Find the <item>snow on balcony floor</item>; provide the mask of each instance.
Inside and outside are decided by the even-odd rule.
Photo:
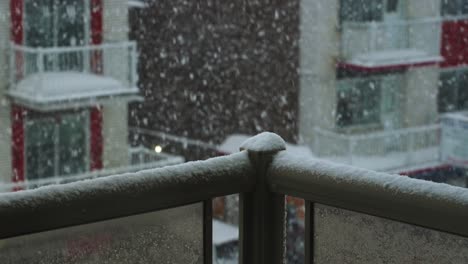
[[[410,65],[426,63],[432,63],[439,62],[443,60],[443,58],[439,56],[432,56],[425,52],[420,50],[408,49],[402,49],[398,50],[388,50],[384,51],[372,52],[355,56],[348,62],[351,64],[356,65],[364,67],[381,67],[397,65]]]
[[[239,232],[238,228],[230,224],[225,223],[215,219],[213,219],[213,244],[215,245],[219,245],[230,242],[235,241],[237,241],[239,236]]]
[[[133,94],[137,92],[137,88],[129,88],[124,86],[119,81],[109,77],[95,75],[90,73],[68,72],[49,72],[51,73],[34,74],[27,77],[19,82],[16,87],[9,92],[11,96],[32,102],[44,103],[48,103],[56,101],[68,101],[77,100],[85,98],[109,96],[123,94]]]

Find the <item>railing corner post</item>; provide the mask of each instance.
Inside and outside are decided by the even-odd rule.
[[[275,194],[269,190],[267,175],[269,167],[274,157],[278,152],[286,149],[286,145],[283,139],[274,133],[265,132],[249,139],[242,144],[241,150],[246,150],[252,163],[256,170],[256,184],[253,192],[240,194],[240,263],[244,264],[251,263],[260,264],[283,263],[285,254],[285,202],[284,195]]]

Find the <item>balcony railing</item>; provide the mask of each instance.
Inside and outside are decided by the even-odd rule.
[[[430,125],[426,126],[392,130],[361,134],[342,134],[317,128],[314,129],[315,133],[314,138],[314,152],[320,157],[346,164],[381,171],[389,170],[430,163],[439,162],[440,158],[439,150],[440,144],[440,125]]]
[[[27,262],[70,263],[152,263],[157,262],[180,263],[212,263],[212,197],[240,193],[240,263],[283,263],[285,252],[285,194],[306,199],[305,229],[305,263],[371,263],[380,262],[403,263],[466,263],[468,259],[468,190],[460,188],[302,158],[286,152],[284,141],[276,135],[267,133],[250,139],[243,144],[242,152],[209,160],[62,185],[50,186],[34,190],[0,195],[0,237],[2,244],[0,257],[1,263],[20,259]],[[184,211],[164,210],[165,216],[154,216],[154,211],[183,206]],[[177,225],[164,228],[153,226],[160,221]],[[124,236],[136,230],[141,231],[133,236]]]
[[[112,96],[118,94],[133,93],[137,92],[137,51],[135,42],[123,42],[89,46],[63,47],[37,48],[16,45],[12,44],[10,60],[10,94],[15,98],[32,101],[68,100],[86,97]]]
[[[389,22],[344,22],[342,29],[342,56],[346,62],[364,66],[371,66],[409,64],[415,64],[438,61],[442,59],[440,55],[441,20],[437,18],[432,19],[410,20],[405,20]]]
[[[80,174],[63,176],[62,174],[58,176],[12,183],[0,183],[0,192],[10,192],[13,190],[22,190],[33,189],[48,185],[63,184],[79,181],[104,177],[111,175],[140,171],[141,170],[179,164],[185,161],[183,157],[162,153],[157,153],[141,146],[139,147],[129,148],[129,165],[112,168],[98,170]]]

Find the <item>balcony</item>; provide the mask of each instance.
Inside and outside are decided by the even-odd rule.
[[[439,125],[431,125],[418,127],[375,132],[360,134],[342,134],[317,128],[314,129],[314,152],[320,157],[337,162],[374,170],[385,171],[410,168],[414,166],[420,166],[437,165],[441,162],[440,157],[440,137],[441,129]]]
[[[1,262],[94,263],[213,263],[213,229],[211,204],[213,197],[240,193],[240,226],[239,231],[240,263],[283,263],[285,254],[285,196],[290,195],[306,199],[304,263],[467,263],[468,259],[468,190],[461,188],[324,162],[293,155],[286,150],[284,141],[274,134],[266,133],[244,141],[241,152],[208,160],[73,183],[46,187],[35,190],[0,195],[0,214]]]
[[[342,29],[342,45],[341,50],[343,66],[360,69],[366,69],[394,67],[402,67],[433,64],[440,62],[444,59],[440,56],[441,28],[441,19],[421,19],[419,20],[406,20],[387,22],[344,22]]]
[[[12,45],[10,57],[10,88],[8,93],[14,102],[36,110],[51,110],[95,105],[110,97],[131,100],[138,100],[137,75],[137,57],[136,44],[132,42],[107,44],[92,46],[68,47],[35,48]]]
[[[59,176],[33,180],[28,180],[24,182],[6,183],[0,182],[0,193],[5,192],[9,192],[13,190],[24,190],[33,189],[44,186],[58,184],[63,184],[85,180],[105,177],[110,175],[134,172],[146,169],[155,168],[178,164],[182,163],[185,161],[183,157],[162,153],[157,153],[154,151],[141,146],[139,147],[133,147],[128,150],[129,164],[130,165],[111,168],[109,168],[73,175]]]

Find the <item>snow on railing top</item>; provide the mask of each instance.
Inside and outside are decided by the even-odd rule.
[[[287,149],[286,148],[286,143],[281,137],[276,134],[269,132],[264,132],[248,139],[240,145],[240,150],[247,150],[253,152],[272,153]]]
[[[299,197],[315,202],[404,222],[436,229],[443,231],[466,236],[468,235],[468,228],[466,224],[468,217],[468,189],[454,186],[415,179],[399,175],[393,175],[320,160],[307,159],[287,152],[280,152],[276,156],[270,168],[270,187],[276,192]]]
[[[154,211],[194,203],[215,197],[253,190],[254,179],[253,175],[254,171],[246,152],[241,152],[232,155],[215,158],[205,161],[190,162],[178,165],[123,174],[59,185],[47,186],[32,190],[0,194],[0,238],[4,238],[53,229],[112,218]],[[36,221],[31,221],[32,216]]]

